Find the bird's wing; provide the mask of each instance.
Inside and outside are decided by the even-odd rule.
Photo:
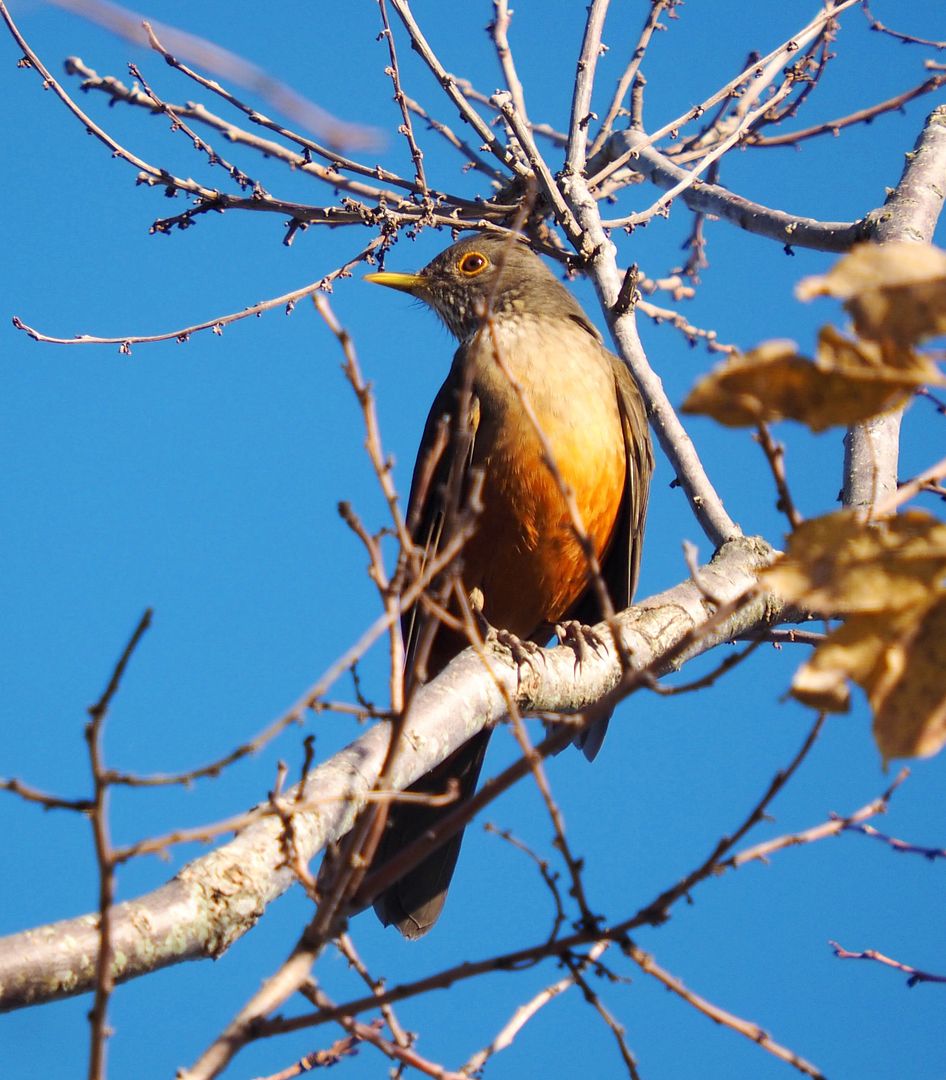
[[[610,544],[601,562],[601,572],[615,611],[620,611],[630,605],[637,584],[650,481],[654,463],[645,407],[639,391],[629,370],[617,357],[609,354],[618,404],[621,416],[626,460],[626,477],[621,511]],[[609,714],[581,732],[574,741],[589,760],[593,760],[602,745],[608,726]],[[594,623],[603,618],[595,591],[589,587],[570,616],[583,623]]]
[[[617,399],[621,415],[626,459],[626,476],[622,510],[613,539],[602,566],[602,571],[616,610],[621,610],[630,605],[637,585],[650,482],[654,461],[645,407],[637,386],[629,370],[621,360],[612,355],[611,362]]]
[[[450,373],[436,396],[429,413],[415,463],[407,512],[407,521],[414,543],[421,553],[418,572],[422,573],[428,562],[436,555],[449,524],[446,503],[448,492],[457,492],[461,506],[468,490],[470,469],[479,417],[479,401],[473,394],[468,399],[469,426],[466,431],[459,430],[455,421],[465,365],[465,351],[462,345],[455,356]],[[402,631],[405,643],[406,669],[410,677],[423,618],[420,605],[415,604],[402,618]]]

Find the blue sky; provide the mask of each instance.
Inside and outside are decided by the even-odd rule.
[[[376,528],[385,508],[364,452],[358,407],[341,373],[338,345],[308,304],[178,343],[136,347],[128,358],[113,347],[42,347],[11,329],[11,314],[53,335],[157,333],[223,314],[316,280],[365,245],[368,230],[307,230],[287,249],[278,217],[229,213],[167,238],[148,234],[153,218],[181,210],[85,134],[0,35],[0,111],[7,144],[2,268],[0,474],[0,667],[5,733],[0,772],[73,797],[89,790],[82,724],[143,608],[157,613],[113,707],[105,738],[110,763],[141,772],[190,768],[254,734],[305,690],[378,611],[363,552],[334,509],[345,498]],[[860,836],[795,849],[701,886],[664,927],[639,934],[638,942],[697,993],[755,1022],[832,1077],[935,1078],[946,1072],[941,990],[925,985],[908,992],[897,973],[833,958],[828,939],[946,972],[946,934],[941,916],[944,864],[900,855]],[[700,696],[637,696],[620,710],[596,764],[566,752],[549,765],[574,847],[585,854],[592,906],[619,920],[702,861],[720,835],[736,826],[801,743],[812,718],[782,697],[801,652],[761,649],[745,667]],[[345,120],[397,125],[374,6],[284,2],[264,21],[257,5],[154,3],[147,14],[212,39],[273,72]],[[119,989],[112,1007],[111,1076],[165,1077],[192,1060],[290,950],[308,909],[295,890],[221,960],[169,970]],[[363,916],[352,927],[368,968],[395,983],[539,939],[551,923],[550,903],[524,857],[473,825],[442,923],[414,946]],[[825,220],[853,220],[880,203],[939,95],[858,128],[793,149],[739,152],[726,159],[722,181],[750,199]],[[376,391],[383,435],[405,492],[423,421],[454,347],[434,318],[402,296],[363,284],[358,273],[331,297]],[[770,242],[710,222],[709,269],[686,315],[741,347],[784,336],[811,348],[818,325],[841,317],[828,301],[802,306],[791,295],[798,278],[828,267],[832,257],[798,250],[791,259]],[[815,4],[688,4],[647,56],[646,122],[655,128],[709,94],[756,49],[767,52],[814,14]],[[90,832],[84,820],[2,799],[0,933],[92,910],[97,893]],[[650,1080],[693,1076],[752,1080],[791,1075],[789,1067],[699,1015],[622,960],[614,965],[632,984],[599,987]],[[225,816],[264,798],[280,758],[298,768],[303,733],[315,732],[320,758],[358,735],[353,722],[322,716],[216,780],[185,791],[114,793],[112,825],[116,842]],[[889,783],[870,738],[868,714],[860,697],[851,715],[832,719],[814,752],[753,839],[805,828],[868,803]],[[421,1032],[420,1052],[453,1068],[491,1040],[519,1004],[560,974],[551,964],[517,975],[493,975],[401,1006],[401,1023]],[[625,1075],[611,1036],[574,991],[548,1006],[486,1071],[492,1077]],[[585,5],[565,0],[521,0],[510,32],[533,120],[566,125]],[[921,81],[926,53],[869,33],[856,9],[845,17],[834,62],[801,124],[841,115]],[[13,10],[28,40],[54,72],[68,54],[124,80],[129,58],[173,101],[198,95],[157,57],[48,6],[20,2]],[[0,1020],[4,1077],[85,1075],[87,998],[9,1015]],[[687,424],[734,519],[777,544],[784,534],[763,458],[748,436],[696,419]],[[483,0],[450,7],[419,0],[413,7],[447,68],[492,92],[500,78],[485,27],[493,8]],[[639,594],[650,595],[684,578],[683,539],[711,554],[666,465],[658,461]],[[840,431],[814,437],[784,424],[791,489],[806,516],[831,510],[840,487]],[[879,828],[918,844],[946,846],[942,758],[918,763]],[[222,183],[164,122],[84,96],[81,104],[141,156]],[[679,261],[691,218],[681,207],[621,242],[621,258],[659,277]],[[643,343],[675,403],[714,358],[642,319]],[[485,815],[548,854],[551,830],[535,791],[523,786],[490,807]],[[268,1075],[338,1035],[323,1028],[250,1048],[226,1075]],[[942,456],[944,420],[923,400],[907,416],[902,476]],[[601,84],[605,104],[647,5],[614,5]],[[127,865],[118,876],[121,899],[155,888],[202,848]],[[328,196],[302,178],[245,157],[274,192],[323,204]],[[473,191],[459,160],[425,134],[428,170],[439,185]],[[450,239],[431,230],[391,251],[389,268],[419,268]],[[406,88],[454,121],[402,40]],[[360,992],[341,959],[326,954],[319,975],[336,1000]],[[922,37],[942,36],[941,3],[910,4],[909,26]],[[387,1063],[366,1047],[338,1075],[381,1076]],[[384,698],[384,656],[380,651],[363,666],[368,696]],[[405,147],[395,140],[377,153],[384,165],[407,171]],[[499,733],[486,771],[512,760],[512,739]],[[876,0],[875,15],[894,25],[902,5]],[[648,206],[653,190],[633,190],[628,207]],[[574,288],[600,326],[590,287]]]

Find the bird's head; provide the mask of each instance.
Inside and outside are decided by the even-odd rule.
[[[575,299],[524,241],[508,236],[480,234],[457,242],[441,253],[418,273],[380,272],[366,275],[366,280],[410,293],[430,306],[459,340],[464,341],[478,330],[488,312],[496,319],[563,316],[588,323]]]

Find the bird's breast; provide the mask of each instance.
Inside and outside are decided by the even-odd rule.
[[[483,512],[463,559],[466,588],[480,587],[484,597],[484,613],[491,623],[524,637],[534,635],[541,624],[561,620],[587,588],[590,573],[561,486],[572,493],[579,520],[600,558],[609,544],[620,512],[625,485],[626,455],[610,357],[579,325],[562,319],[561,325],[502,320],[480,332],[489,339],[471,347],[474,391],[481,407],[473,460],[484,472]],[[547,465],[546,450],[550,452],[555,468]]]

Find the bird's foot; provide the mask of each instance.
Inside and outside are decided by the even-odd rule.
[[[484,599],[482,591],[478,588],[473,588],[469,595],[470,610],[484,641],[491,645],[497,645],[509,651],[511,657],[517,668],[517,683],[521,690],[523,679],[523,669],[527,669],[534,677],[538,677],[539,673],[536,661],[541,658],[544,664],[544,656],[540,647],[532,641],[522,639],[510,631],[497,628],[490,624],[484,613]]]
[[[575,654],[575,669],[579,670],[592,653],[598,656],[605,655],[607,645],[605,639],[592,627],[581,623],[575,620],[567,620],[555,625],[554,630],[561,644],[572,649]]]
[[[541,648],[532,641],[524,640],[507,630],[498,630],[492,629],[490,635],[495,642],[509,651],[517,667],[517,678],[521,686],[522,678],[522,669],[526,668],[538,677],[537,659],[541,659],[544,664],[544,658]]]

